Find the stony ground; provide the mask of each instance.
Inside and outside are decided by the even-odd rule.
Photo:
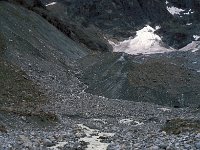
[[[137,102],[115,99],[110,99],[103,97],[86,93],[85,90],[88,87],[75,76],[81,72],[73,61],[87,55],[89,51],[71,40],[36,14],[25,9],[17,6],[1,2],[0,13],[1,13],[0,44],[1,53],[0,62],[0,105],[0,150],[44,150],[49,149],[80,150],[84,149],[91,150],[120,150],[143,149],[166,149],[170,150],[177,149],[200,149],[200,111],[198,106],[187,108],[177,108],[165,107],[151,103]],[[188,61],[199,60],[199,54],[195,52],[195,57],[188,55]],[[199,62],[195,61],[195,70],[199,68]]]
[[[46,104],[43,109],[55,113],[59,119],[58,121],[46,120],[32,116],[17,115],[12,113],[1,113],[0,118],[2,118],[0,132],[1,130],[0,141],[1,149],[5,150],[10,149],[31,149],[35,150],[56,149],[73,150],[80,149],[102,149],[115,150],[148,149],[200,149],[200,125],[199,127],[200,112],[198,109],[184,108],[175,109],[175,108],[164,107],[148,103],[134,102],[109,99],[85,93],[83,90],[85,88],[82,84],[76,77],[72,77],[65,86],[66,91],[70,87],[71,91],[61,93],[56,95],[52,94],[52,97],[56,97],[57,101],[51,101],[51,103]],[[49,91],[54,87],[55,81],[52,80]]]

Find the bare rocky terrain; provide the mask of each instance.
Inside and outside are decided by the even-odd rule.
[[[150,0],[146,4],[146,1],[112,0],[108,2],[102,0],[96,7],[97,1],[93,0],[88,3],[88,1],[58,0],[55,4],[49,5],[54,1],[24,0],[6,0],[0,2],[0,150],[85,150],[131,150],[135,149],[164,150],[200,150],[200,124],[199,77],[200,64],[198,39],[196,49],[178,50],[169,53],[146,55],[142,54],[136,55],[130,55],[123,53],[114,53],[108,39],[115,41],[120,41],[127,38],[148,23],[153,27],[158,24],[162,27],[155,32],[163,37],[163,41],[174,48],[181,48],[194,41],[193,34],[199,34],[199,9],[199,2],[195,0],[190,4],[185,0],[180,2],[168,0],[169,4],[186,10],[190,8],[196,12],[190,18],[174,16],[167,11],[166,2]],[[192,27],[184,26],[188,19],[193,23]],[[140,13],[143,17],[132,15]],[[160,18],[156,15],[160,11]]]

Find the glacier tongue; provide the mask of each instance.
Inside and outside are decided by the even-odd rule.
[[[166,47],[162,46],[162,42],[161,37],[154,33],[160,27],[156,27],[156,29],[152,28],[151,26],[147,25],[142,29],[137,31],[136,33],[136,37],[132,38],[132,37],[127,40],[117,43],[110,41],[109,42],[113,47],[113,51],[116,52],[123,52],[134,55],[141,54],[150,54],[161,53],[170,52],[174,50],[171,48],[164,48]]]

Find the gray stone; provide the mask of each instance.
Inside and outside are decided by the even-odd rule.
[[[200,142],[196,143],[195,142],[195,147],[198,149],[200,149]]]
[[[29,140],[26,136],[22,135],[19,135],[20,140],[24,142],[30,141]]]
[[[175,150],[175,147],[171,145],[167,146],[166,150]]]
[[[184,144],[184,147],[187,149],[191,147],[192,146],[188,144]]]
[[[120,145],[114,143],[110,143],[112,144],[108,145],[107,150],[120,150]]]
[[[198,133],[195,137],[196,139],[200,139],[200,133]]]
[[[159,150],[159,147],[157,146],[153,146],[148,149],[152,150]]]
[[[52,141],[48,139],[44,139],[43,142],[44,146],[49,147],[56,145],[52,142]]]
[[[22,145],[26,148],[32,148],[32,143],[30,142],[26,142]]]
[[[159,148],[164,149],[166,149],[168,145],[164,143],[161,143],[159,146]]]
[[[140,145],[140,143],[136,143],[132,146],[137,147],[141,146]]]

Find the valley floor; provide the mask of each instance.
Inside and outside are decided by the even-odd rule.
[[[43,108],[46,111],[54,113],[58,116],[58,120],[52,121],[41,117],[20,115],[6,112],[0,114],[1,122],[0,149],[4,150],[11,149],[24,149],[43,150],[48,149],[79,150],[83,149],[90,150],[101,150],[105,149],[112,150],[150,149],[154,150],[159,149],[200,149],[200,112],[198,109],[184,108],[175,108],[165,107],[148,103],[119,100],[114,100],[89,94],[81,91],[83,89],[75,84],[80,84],[77,78],[74,77],[70,85],[68,82],[68,86],[73,87],[71,92],[59,94],[60,100],[53,101]]]

